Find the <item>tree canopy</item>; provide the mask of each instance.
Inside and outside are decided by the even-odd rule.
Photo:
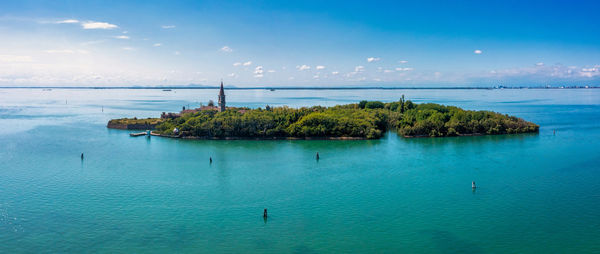
[[[457,107],[429,103],[423,104],[416,104],[403,98],[399,101],[386,103],[378,101],[362,101],[357,104],[351,104],[328,107],[317,106],[297,108],[281,107],[268,107],[268,109],[230,108],[222,113],[215,110],[205,110],[184,114],[180,117],[173,119],[167,119],[157,126],[158,132],[167,135],[173,135],[174,128],[178,129],[177,136],[185,136],[211,138],[237,137],[242,138],[284,138],[288,137],[303,138],[349,137],[373,139],[379,138],[388,130],[394,130],[406,137],[423,136],[437,137],[482,134],[507,134],[531,132],[538,132],[539,126],[519,118],[489,111],[476,111],[464,110]]]

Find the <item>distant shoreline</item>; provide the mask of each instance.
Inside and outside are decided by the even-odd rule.
[[[564,86],[562,87],[225,87],[229,90],[491,90],[514,89],[598,89],[600,86]],[[20,87],[8,86],[0,86],[0,89],[78,89],[100,90],[109,89],[128,89],[151,90],[178,89],[220,89],[216,86],[201,86],[196,87],[176,86],[150,87],[140,87],[136,86],[132,87],[125,86],[119,87],[60,87],[48,86],[46,87],[38,86]]]

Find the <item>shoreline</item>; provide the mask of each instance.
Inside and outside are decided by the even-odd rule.
[[[166,135],[158,133],[151,131],[151,136],[155,136],[169,138],[177,139],[198,140],[368,140],[367,138],[361,137],[211,137],[205,136],[207,137],[191,136],[182,136]]]
[[[155,136],[160,137],[176,139],[193,140],[258,140],[256,141],[265,140],[377,140],[382,139],[385,135],[379,138],[373,139],[369,139],[362,137],[213,137],[183,136],[166,135],[158,133],[151,131],[151,136]],[[504,134],[494,134],[476,133],[471,134],[461,134],[454,136],[446,136],[441,138],[458,137],[485,136],[515,135],[506,133]],[[423,135],[416,135],[412,136],[408,135],[399,135],[397,136],[409,139],[427,138],[431,138],[431,136]],[[519,134],[539,134],[539,130],[538,132],[516,133]],[[120,130],[134,130],[132,129],[117,129]],[[110,129],[116,129],[115,127]]]

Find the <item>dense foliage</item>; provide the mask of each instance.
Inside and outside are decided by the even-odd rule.
[[[170,135],[216,138],[233,137],[264,138],[269,137],[296,137],[300,138],[311,137],[356,137],[372,139],[381,137],[389,129],[397,130],[403,136],[427,136],[436,137],[481,134],[506,134],[532,132],[537,132],[539,126],[515,117],[488,111],[469,111],[455,107],[429,103],[425,104],[415,104],[402,98],[400,101],[387,103],[376,101],[362,101],[357,104],[340,105],[328,108],[319,106],[298,108],[278,107],[269,107],[265,109],[231,108],[224,112],[219,112],[215,110],[205,110],[193,113],[189,113],[177,118],[165,120],[156,127],[159,133]]]
[[[412,108],[406,111],[395,119],[395,126],[400,134],[407,136],[427,136],[436,137],[481,134],[508,134],[534,132],[538,132],[539,126],[535,124],[516,117],[501,114],[489,111],[470,111],[461,109],[457,107],[440,105],[438,104],[428,103],[416,105]]]
[[[187,114],[175,119],[165,121],[157,127],[158,131],[164,134],[172,134],[173,129],[177,128],[182,135],[201,137],[354,137],[379,138],[387,128],[386,114],[379,111],[358,110],[353,106],[339,106],[328,108],[316,106],[315,107],[294,109],[286,107],[278,107],[266,109],[229,109],[224,112],[218,112],[214,110],[204,110],[199,112]]]

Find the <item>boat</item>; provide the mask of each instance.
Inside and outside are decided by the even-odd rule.
[[[173,91],[170,89],[164,89],[161,91]]]

